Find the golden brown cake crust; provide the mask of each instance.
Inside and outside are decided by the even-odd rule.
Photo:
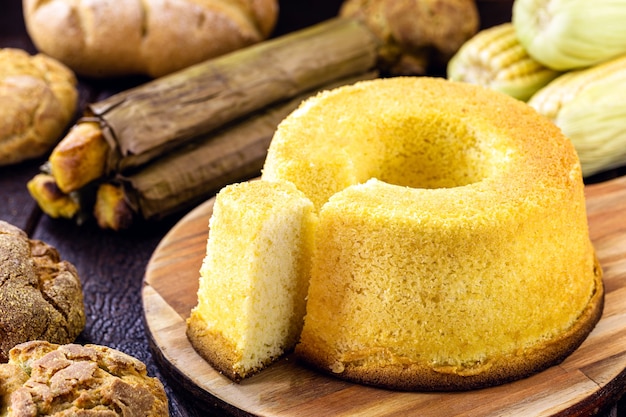
[[[198,354],[210,364],[214,369],[223,374],[233,381],[238,382],[255,374],[262,370],[264,366],[254,369],[247,370],[235,368],[233,364],[237,363],[241,358],[236,354],[236,350],[229,341],[220,334],[216,332],[209,331],[206,324],[199,315],[192,313],[188,320],[186,334],[190,342]],[[271,360],[266,361],[269,364]]]
[[[85,318],[81,283],[75,268],[71,263],[60,259],[58,251],[42,241],[29,239],[23,231],[8,223],[0,221],[0,362],[6,362],[11,348],[18,344],[32,340],[47,340],[54,343],[72,343],[85,326]]]
[[[490,367],[485,371],[475,374],[458,373],[454,368],[436,371],[431,366],[420,364],[389,366],[372,370],[356,365],[347,364],[341,373],[336,375],[344,379],[363,384],[398,390],[413,391],[461,391],[478,389],[501,384],[526,377],[560,363],[582,344],[600,319],[603,311],[604,301],[604,289],[602,279],[602,270],[596,258],[594,271],[595,275],[595,290],[586,308],[579,318],[569,330],[550,340],[538,343],[530,349],[526,349],[518,355],[501,356],[490,360]],[[299,346],[297,352],[300,358],[320,371],[329,373],[333,366],[334,360],[319,356],[317,352],[308,351]]]
[[[169,416],[167,397],[160,380],[148,376],[145,365],[137,359],[114,349],[97,345],[79,345],[75,344],[57,345],[42,341],[31,341],[17,346],[11,350],[9,363],[0,365],[0,375],[13,374],[11,383],[0,385],[0,399],[5,401],[0,406],[11,406],[11,417],[32,416],[75,416],[112,417],[122,415],[129,417]]]
[[[234,381],[241,381],[245,376],[235,371],[232,366],[239,358],[234,354],[235,350],[233,346],[222,336],[208,331],[206,323],[196,314],[192,313],[189,318],[186,332],[187,336],[195,350],[214,368],[218,371]]]
[[[72,71],[54,59],[42,54],[31,55],[20,49],[6,48],[0,50],[0,166],[18,163],[30,159],[42,156],[55,145],[74,115],[78,100],[77,81]]]

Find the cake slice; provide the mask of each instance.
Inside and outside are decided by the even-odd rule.
[[[312,202],[292,184],[287,182],[252,181],[227,186],[218,193],[209,224],[210,228],[205,258],[201,267],[197,305],[192,311],[187,323],[187,336],[198,353],[216,369],[234,381],[239,381],[263,369],[294,348],[300,334],[305,313],[315,218]]]

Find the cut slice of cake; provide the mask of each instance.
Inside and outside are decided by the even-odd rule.
[[[301,331],[306,305],[315,217],[312,202],[292,184],[287,182],[254,181],[226,186],[217,194],[210,223],[205,260],[201,268],[197,305],[192,311],[187,324],[187,336],[198,353],[216,369],[233,380],[238,381],[263,369],[294,348]]]

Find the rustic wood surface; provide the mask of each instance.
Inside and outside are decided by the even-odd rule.
[[[144,313],[141,298],[144,274],[149,260],[160,241],[186,212],[181,212],[159,222],[138,224],[128,231],[117,233],[101,230],[92,222],[79,226],[68,221],[54,220],[42,214],[26,190],[26,182],[36,174],[45,158],[0,168],[0,218],[25,230],[31,237],[43,240],[59,249],[61,256],[76,265],[82,280],[87,320],[87,325],[77,342],[103,344],[121,350],[138,358],[146,363],[149,373],[163,381],[170,401],[170,413],[173,417],[221,415],[221,412],[206,412],[207,402],[196,403],[196,385],[186,383],[170,373],[171,368],[161,366],[163,353],[159,350],[151,350],[143,317]],[[281,15],[275,33],[277,35],[307,26],[335,15],[341,2],[340,0],[281,1]],[[10,47],[21,48],[32,53],[37,52],[25,31],[20,0],[0,0],[0,48]],[[127,88],[133,87],[147,80],[133,77],[125,79],[99,80],[79,78],[80,104],[78,115],[87,104],[102,99]],[[482,23],[486,27],[509,20],[511,0],[478,0]],[[589,182],[599,182],[626,174],[626,169],[617,169],[590,179]]]
[[[599,184],[586,187],[590,234],[605,272],[606,300],[602,319],[584,343],[561,364],[526,379],[497,387],[463,393],[413,393],[395,392],[348,383],[308,369],[300,364],[292,355],[240,384],[233,383],[210,367],[193,349],[185,335],[185,321],[195,304],[198,285],[198,273],[205,251],[209,217],[212,211],[212,199],[190,212],[161,241],[147,266],[143,299],[146,321],[154,349],[160,352],[160,361],[173,377],[208,404],[237,415],[288,416],[300,417],[326,415],[394,416],[398,415],[441,416],[469,415],[476,416],[586,415],[602,408],[604,404],[613,402],[626,391],[626,230],[626,176]]]

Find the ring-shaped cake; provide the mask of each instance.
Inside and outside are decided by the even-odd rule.
[[[478,86],[425,77],[398,77],[363,82],[322,93],[308,100],[280,124],[271,143],[261,179],[292,183],[314,202],[318,217],[305,322],[296,353],[312,366],[339,377],[361,383],[403,390],[464,390],[494,385],[524,377],[560,362],[583,342],[600,318],[603,305],[602,273],[589,237],[580,164],[572,144],[557,128],[522,102]]]

